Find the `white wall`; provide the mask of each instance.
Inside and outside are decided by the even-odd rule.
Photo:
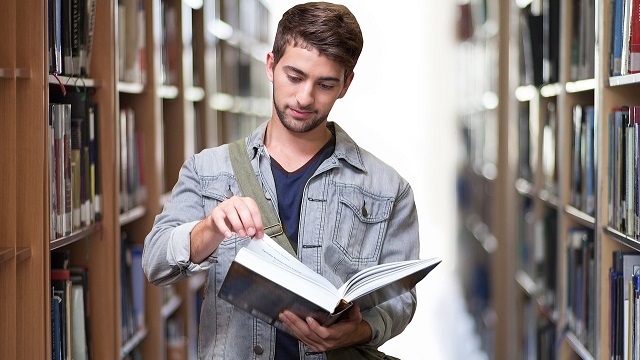
[[[337,102],[330,116],[330,120],[336,121],[361,145],[394,167],[411,183],[414,188],[421,226],[422,257],[440,256],[444,258],[443,266],[453,266],[455,246],[455,153],[456,149],[454,105],[455,68],[454,27],[455,1],[423,1],[407,0],[381,1],[335,0],[349,7],[359,21],[364,37],[364,50],[355,69],[355,77],[347,96]],[[271,10],[273,30],[284,11],[300,1],[284,0],[265,0]]]

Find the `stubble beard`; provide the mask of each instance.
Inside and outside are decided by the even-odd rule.
[[[287,117],[284,110],[276,104],[275,95],[273,98],[273,104],[281,124],[288,130],[295,133],[304,133],[309,132],[315,129],[323,123],[327,118],[327,116],[319,116],[315,115],[307,120],[298,120]]]

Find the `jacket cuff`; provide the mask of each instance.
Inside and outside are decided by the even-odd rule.
[[[192,275],[204,270],[208,269],[215,263],[217,255],[217,248],[212,254],[199,264],[192,263],[190,260],[190,236],[192,229],[201,221],[194,221],[180,225],[173,229],[167,245],[167,261],[172,266],[177,266],[188,275]]]
[[[362,319],[368,323],[371,329],[371,340],[365,345],[375,348],[377,348],[383,344],[390,339],[391,335],[390,331],[391,325],[387,326],[387,322],[391,319],[386,319],[384,312],[374,307],[366,312],[362,313]]]

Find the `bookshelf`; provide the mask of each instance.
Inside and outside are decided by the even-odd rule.
[[[495,350],[496,358],[530,358],[589,359],[612,358],[616,341],[611,329],[622,320],[611,313],[620,304],[611,296],[612,282],[610,272],[621,253],[639,256],[638,233],[625,228],[637,217],[637,205],[621,210],[622,204],[637,204],[637,178],[627,179],[618,161],[631,161],[626,168],[637,175],[637,163],[626,154],[637,154],[637,147],[618,148],[620,141],[637,138],[615,126],[614,109],[638,104],[638,74],[611,75],[614,1],[567,1],[535,0],[530,1],[496,1],[500,34],[509,33],[499,44],[500,62],[498,96],[498,148],[510,149],[509,156],[500,157],[500,149],[495,166],[497,171],[491,196],[463,196],[462,219],[468,219],[470,210],[479,213],[504,214],[498,220],[484,223],[495,237],[498,249],[487,256],[496,263],[507,264],[502,274],[492,273],[488,278],[494,290],[509,295],[511,310],[496,308],[496,330],[513,341],[497,341],[487,346]],[[474,152],[468,152],[459,174],[465,189],[481,186],[484,181],[473,164]],[[461,50],[472,44],[487,44],[478,34],[482,26],[473,26],[474,31],[460,42]],[[471,1],[468,5],[477,18],[479,9],[491,8],[492,1]],[[478,135],[462,138],[464,146],[478,142]],[[475,107],[472,102],[463,102],[460,115]],[[470,129],[468,117],[460,116],[462,129]],[[491,74],[490,65],[484,64],[483,72]],[[633,116],[632,112],[626,109],[620,116]],[[474,84],[487,83],[486,76]],[[486,111],[482,111],[482,122],[486,123]],[[511,134],[504,139],[499,134]]]
[[[3,215],[0,221],[0,324],[0,347],[7,358],[52,358],[53,347],[52,291],[49,276],[62,253],[70,264],[87,270],[89,291],[87,297],[92,310],[86,325],[90,334],[90,348],[94,358],[125,359],[138,357],[162,359],[175,352],[166,336],[168,325],[182,336],[181,354],[195,355],[199,299],[206,277],[199,276],[167,289],[144,285],[144,319],[130,336],[123,338],[123,313],[129,310],[121,301],[121,295],[127,293],[121,282],[123,259],[122,233],[131,244],[141,246],[175,181],[182,162],[196,151],[244,136],[264,116],[270,89],[263,73],[268,40],[268,11],[259,0],[222,0],[202,2],[171,0],[96,1],[91,67],[88,74],[80,76],[63,71],[55,75],[50,74],[49,47],[49,1],[36,0],[20,1],[10,0],[4,4],[7,17],[0,26],[4,35],[0,40],[0,106],[3,110],[3,131],[0,137],[0,161],[5,176],[0,180],[0,211]],[[49,130],[50,106],[71,99],[82,99],[81,106],[71,105],[72,112],[87,105],[82,123],[89,123],[89,104],[93,104],[97,153],[95,185],[100,196],[99,217],[89,216],[79,224],[62,232],[56,212],[52,213],[52,199],[63,192],[56,182],[56,147],[48,142],[55,132]],[[89,180],[82,179],[82,189],[75,178],[70,182],[71,196],[85,193],[95,211],[97,200],[88,198]],[[210,24],[230,25],[229,38],[222,38]],[[176,32],[167,41],[166,20],[175,22],[169,27]],[[133,17],[121,11],[120,5],[137,10]],[[135,27],[124,28],[127,35],[135,34],[133,40],[121,35],[123,26],[131,24]],[[242,14],[242,22],[229,20],[233,13]],[[168,48],[174,61],[164,62]],[[123,145],[129,150],[130,157],[122,156]],[[166,8],[173,9],[170,17],[162,15]],[[131,52],[139,58],[120,58]],[[72,169],[83,168],[74,159]],[[224,58],[224,50],[236,54]],[[167,67],[174,73],[167,77]],[[173,324],[172,318],[182,319]]]
[[[513,153],[508,146],[508,141],[513,135],[507,124],[510,109],[504,106],[508,93],[508,80],[499,69],[509,69],[509,40],[509,18],[506,14],[505,1],[490,0],[465,2],[459,5],[460,15],[457,25],[459,44],[459,100],[457,108],[462,154],[459,164],[459,245],[458,264],[466,299],[470,312],[475,320],[477,333],[481,335],[482,349],[491,358],[511,358],[511,345],[499,340],[512,337],[512,321],[515,317],[514,282],[505,275],[513,273],[513,259],[509,256],[514,246],[509,240],[514,221],[512,207],[513,198],[509,192],[502,191],[513,181],[513,170],[509,165]]]

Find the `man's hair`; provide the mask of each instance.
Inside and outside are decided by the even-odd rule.
[[[310,2],[297,5],[285,12],[278,25],[273,47],[274,65],[278,63],[284,54],[287,46],[291,45],[310,50],[317,50],[320,54],[339,64],[345,68],[345,78],[352,72],[362,51],[363,39],[360,27],[355,17],[346,6],[324,2]]]

